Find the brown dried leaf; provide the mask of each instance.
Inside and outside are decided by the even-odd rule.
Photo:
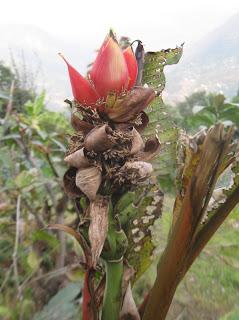
[[[81,190],[76,186],[76,181],[75,183],[76,177],[77,168],[70,167],[66,172],[64,175],[63,179],[63,183],[64,189],[66,193],[69,197],[70,198],[74,199],[78,198],[83,195],[82,194]]]
[[[93,268],[96,268],[97,263],[101,253],[107,235],[108,227],[108,221],[109,201],[109,197],[97,196],[95,200],[91,202],[90,207],[90,214],[91,220],[89,230],[89,237],[91,245],[92,263]]]
[[[90,249],[86,241],[83,236],[72,228],[68,226],[61,224],[51,224],[47,226],[48,229],[53,230],[60,230],[65,232],[74,237],[80,245],[81,246],[85,256],[86,262],[88,266],[91,265],[91,258]]]
[[[97,127],[90,131],[88,135],[86,136],[85,141],[85,146],[88,151],[90,151],[101,152],[111,148],[115,143],[112,139],[110,135],[112,131],[112,130],[109,126],[105,124],[105,125]]]
[[[84,168],[89,166],[89,162],[87,158],[85,157],[84,152],[84,148],[82,148],[72,153],[65,157],[64,161],[69,165],[72,167],[79,168]]]
[[[232,135],[232,129],[225,133],[223,124],[216,124],[215,126],[210,128],[205,139],[203,143],[199,162],[192,179],[191,198],[192,196],[192,205],[194,209],[194,218],[196,223],[201,219],[209,202],[213,192],[218,176],[219,169],[224,157],[228,151],[228,147],[231,141]]]
[[[178,194],[175,201],[173,225],[175,225],[179,217],[185,212],[182,208],[186,201],[189,201],[188,205],[192,207],[191,216],[193,230],[196,230],[205,213],[213,193],[217,179],[221,173],[221,165],[227,156],[227,153],[230,152],[230,145],[233,133],[232,128],[225,132],[223,124],[217,124],[210,128],[205,137],[205,132],[200,132],[192,138],[186,137],[186,135],[182,141],[181,149],[181,163],[185,163],[183,167],[179,172],[177,180],[181,182],[178,187]],[[184,195],[187,193],[191,194],[189,198]]]
[[[109,108],[107,108],[107,106],[105,111],[110,119],[116,122],[127,122],[134,119],[140,112],[146,108],[155,97],[155,91],[151,88],[140,87],[136,87],[128,93],[125,97],[118,99],[113,107]]]
[[[90,201],[93,201],[95,198],[100,185],[102,180],[102,176],[100,168],[93,166],[86,168],[82,168],[77,170],[75,182],[77,187],[87,196]]]

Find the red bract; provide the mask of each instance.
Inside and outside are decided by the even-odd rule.
[[[137,77],[138,71],[138,67],[137,62],[135,56],[131,47],[130,46],[123,51],[124,56],[127,66],[129,75],[129,79],[128,90],[130,90],[134,85]]]
[[[101,46],[95,61],[89,73],[89,79],[85,78],[68,63],[64,57],[63,58],[67,65],[71,83],[73,96],[80,104],[94,107],[101,104],[106,98],[109,93],[114,93],[119,96],[123,92],[128,91],[132,88],[136,80],[137,74],[137,62],[133,53],[130,47],[123,51],[121,49],[115,39],[110,36],[108,36]]]
[[[97,91],[101,96],[105,98],[109,92],[114,92],[118,94],[127,89],[129,81],[129,75],[127,65],[122,51],[116,42],[109,36],[105,41],[98,54],[92,68],[90,72],[90,76],[94,84]]]
[[[69,64],[65,58],[61,55],[67,65],[72,89],[72,92],[75,99],[82,104],[87,105],[92,105],[96,103],[96,102],[100,97],[93,86],[91,85],[89,81],[85,78],[75,69]]]

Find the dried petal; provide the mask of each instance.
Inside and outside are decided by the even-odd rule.
[[[84,152],[84,148],[82,148],[78,150],[65,157],[64,161],[69,165],[72,167],[79,168],[84,168],[89,166],[89,162],[87,158],[85,157]]]
[[[93,268],[96,268],[97,263],[104,245],[105,240],[107,235],[108,227],[108,219],[109,201],[108,197],[98,196],[97,196],[95,200],[96,201],[91,202],[90,207],[90,213],[91,221],[89,229],[89,237],[91,245],[92,258],[92,262]]]
[[[95,198],[100,185],[102,180],[101,170],[98,167],[93,166],[86,168],[78,169],[76,175],[76,186],[87,196],[90,201],[93,201]]]
[[[91,123],[85,121],[80,119],[80,118],[73,113],[72,112],[71,119],[71,124],[73,128],[77,131],[79,131],[85,134],[89,133],[94,127]]]
[[[144,161],[148,161],[155,157],[159,153],[161,145],[159,140],[155,137],[156,138],[151,138],[146,141],[145,145],[144,150],[138,153],[135,157],[135,159],[141,160]]]
[[[130,45],[129,47],[124,50],[123,52],[128,69],[129,76],[129,80],[128,89],[129,90],[133,87],[137,78],[138,70],[138,66],[137,61],[134,54],[132,49]]]
[[[134,128],[135,127],[137,131],[142,132],[143,132],[143,131],[147,126],[149,122],[149,118],[147,114],[146,113],[142,111],[138,116],[137,119],[137,123],[134,124]]]
[[[94,84],[96,89],[100,96],[106,98],[109,92],[113,92],[120,93],[127,88],[129,80],[128,70],[126,62],[122,51],[117,42],[113,38],[109,36],[104,42],[98,54],[90,72],[90,76]]]
[[[127,122],[130,120],[134,119],[142,110],[146,108],[155,97],[155,91],[151,88],[137,87],[132,90],[123,98],[117,100],[113,108],[106,108],[105,111],[110,119],[116,122]]]
[[[66,193],[69,197],[74,199],[78,198],[83,195],[82,194],[81,190],[78,188],[77,187],[75,181],[77,169],[72,167],[66,171],[66,172],[63,178],[63,183],[64,189]]]
[[[151,164],[143,161],[135,161],[133,162],[126,162],[122,168],[121,168],[119,173],[126,179],[124,180],[131,182],[131,184],[136,184],[143,181],[148,178],[151,174],[153,170],[153,168]]]
[[[132,131],[133,135],[132,146],[130,152],[131,155],[133,155],[137,153],[144,148],[144,144],[143,140],[141,136],[135,128],[133,128],[133,133]]]
[[[111,134],[112,130],[109,126],[105,124],[105,125],[98,127],[95,128],[89,132],[85,139],[85,146],[88,151],[102,152],[112,147],[115,143],[110,137],[110,132]]]
[[[84,105],[90,106],[94,106],[96,102],[99,98],[98,94],[94,88],[87,79],[84,78],[76,69],[72,67],[64,57],[65,56],[60,55],[66,63],[67,65],[70,79],[72,90],[73,95],[76,100],[80,103]]]
[[[129,320],[127,319],[134,320],[140,320],[140,316],[138,312],[137,307],[133,298],[131,287],[131,285],[129,282],[124,299],[122,309],[120,313],[120,320]]]

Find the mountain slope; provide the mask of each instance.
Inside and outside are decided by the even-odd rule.
[[[223,91],[227,97],[233,96],[237,91],[239,87],[239,14],[237,14],[215,30],[207,35],[202,39],[194,43],[185,44],[183,57],[177,65],[165,68],[167,82],[164,96],[165,100],[172,101],[182,100],[184,96],[189,94],[196,90]],[[67,97],[71,97],[71,93],[66,68],[64,64],[57,55],[58,51],[64,52],[74,66],[84,72],[87,64],[91,61],[94,53],[88,38],[69,41],[70,40],[51,35],[39,28],[29,25],[0,25],[0,60],[10,61],[10,50],[20,66],[25,59],[26,68],[36,75],[36,80],[39,91],[46,88],[48,104],[52,108],[56,108],[60,106],[64,106],[63,100]]]
[[[239,13],[230,19],[224,24],[194,44],[185,45],[184,54],[182,59],[179,64],[172,69],[168,70],[167,75],[167,85],[166,89],[167,93],[166,97],[170,98],[172,100],[179,100],[196,90],[223,91],[226,96],[231,97],[236,93],[239,87]]]

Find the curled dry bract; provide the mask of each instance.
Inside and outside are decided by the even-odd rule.
[[[71,123],[73,128],[77,131],[79,131],[85,134],[86,134],[91,131],[94,127],[93,125],[88,122],[85,121],[80,119],[75,113],[72,113],[71,118]]]
[[[143,111],[137,116],[137,121],[138,122],[134,123],[134,125],[137,130],[137,131],[142,132],[143,132],[143,131],[147,126],[149,122],[149,118],[147,114]]]
[[[109,118],[115,122],[127,122],[135,118],[140,112],[146,108],[155,97],[155,92],[152,88],[136,87],[134,89],[129,92],[122,98],[117,99],[117,100],[114,106],[110,108],[106,108],[106,112]]]
[[[64,175],[63,179],[63,183],[64,189],[67,195],[71,198],[76,199],[74,198],[79,198],[82,194],[81,190],[76,186],[75,178],[76,176],[77,169],[73,167],[72,167],[68,169]]]
[[[143,161],[136,161],[132,162],[126,162],[120,171],[126,175],[131,172],[134,171],[137,175],[139,181],[142,181],[150,176],[153,170],[153,168],[151,164]]]
[[[159,152],[160,150],[161,145],[158,139],[155,137],[156,138],[151,138],[146,141],[145,145],[144,150],[138,153],[135,157],[135,159],[144,161],[148,161],[155,157]]]
[[[101,152],[111,148],[115,143],[112,139],[110,135],[112,131],[112,130],[109,126],[105,124],[105,125],[97,127],[90,131],[86,137],[84,142],[85,144],[86,149],[89,151]]]
[[[84,168],[89,166],[89,162],[87,158],[85,157],[84,153],[84,149],[82,148],[72,153],[65,157],[65,162],[69,165],[76,168]]]
[[[124,297],[122,309],[120,313],[120,320],[125,320],[129,319],[134,320],[140,320],[140,315],[139,315],[137,307],[133,298],[131,287],[131,284],[129,283],[127,288],[126,293]]]
[[[137,153],[144,148],[144,144],[143,140],[141,136],[135,128],[133,128],[132,132],[133,136],[132,141],[132,146],[130,152],[131,155],[133,155]]]
[[[91,202],[90,207],[90,214],[91,220],[89,230],[89,237],[91,245],[92,263],[92,265],[95,269],[101,253],[107,235],[108,227],[108,217],[109,205],[109,201],[108,197],[100,196],[98,195],[95,200]]]
[[[76,175],[76,186],[87,196],[90,201],[93,201],[95,198],[100,185],[102,180],[102,176],[100,168],[93,166],[86,168],[78,169]]]

